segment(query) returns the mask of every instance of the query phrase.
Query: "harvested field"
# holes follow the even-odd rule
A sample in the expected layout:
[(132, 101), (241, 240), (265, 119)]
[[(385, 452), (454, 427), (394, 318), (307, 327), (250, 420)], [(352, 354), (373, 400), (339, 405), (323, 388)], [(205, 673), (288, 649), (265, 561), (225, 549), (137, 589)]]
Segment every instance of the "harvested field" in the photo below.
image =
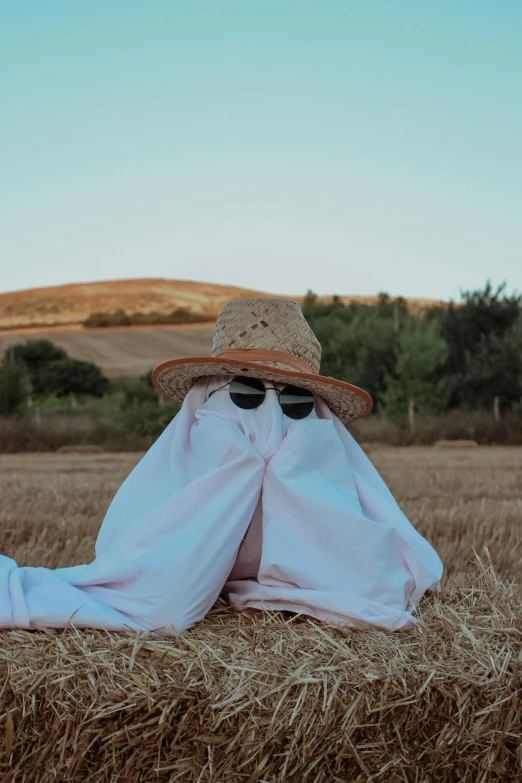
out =
[(70, 357), (96, 364), (107, 377), (130, 376), (145, 374), (164, 361), (171, 359), (210, 354), (212, 344), (213, 324), (190, 324), (190, 325), (122, 327), (109, 327), (101, 329), (88, 329), (79, 327), (31, 330), (12, 333), (0, 332), (0, 356), (12, 345), (30, 340), (49, 340), (65, 350)]
[[(511, 781), (522, 778), (522, 605), (519, 587), (522, 556), (522, 448), (476, 448), (467, 450), (374, 448), (370, 456), (419, 530), (435, 545), (447, 568), (442, 593), (425, 598), (418, 607), (419, 625), (397, 634), (350, 632), (291, 613), (234, 612), (219, 601), (206, 619), (185, 635), (159, 640), (146, 635), (107, 634), (87, 631), (40, 632), (4, 631), (0, 637), (0, 774), (2, 781), (166, 781), (248, 783), (362, 781)], [(131, 454), (36, 455), (0, 455), (0, 551), (15, 557), (21, 565), (63, 566), (92, 559), (95, 536), (114, 491), (140, 456)], [(482, 554), (483, 562), (476, 564), (473, 549)]]
[(474, 448), (478, 446), (478, 443), (474, 440), (441, 440), (435, 442), (434, 446), (437, 448)]

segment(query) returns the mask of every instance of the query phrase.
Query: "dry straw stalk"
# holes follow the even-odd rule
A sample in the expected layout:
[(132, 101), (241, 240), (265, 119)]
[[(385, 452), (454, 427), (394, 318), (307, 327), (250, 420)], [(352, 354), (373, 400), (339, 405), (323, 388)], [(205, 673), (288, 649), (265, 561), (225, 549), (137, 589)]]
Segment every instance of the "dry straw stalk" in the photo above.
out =
[[(185, 636), (165, 640), (89, 631), (0, 632), (0, 783), (67, 781), (145, 781), (294, 783), (374, 781), (412, 783), (522, 781), (521, 673), (522, 669), (522, 602), (511, 580), (520, 581), (522, 554), (520, 479), (522, 453), (518, 448), (432, 449), (372, 449), (372, 458), (407, 514), (441, 554), (446, 570), (442, 593), (425, 598), (418, 607), (419, 626), (398, 634), (352, 633), (289, 614), (236, 613), (219, 603), (205, 621)], [(91, 561), (98, 527), (117, 487), (139, 459), (139, 455), (0, 455), (0, 550), (16, 558), (19, 564), (56, 567)], [(470, 564), (474, 548), (480, 552), (487, 545), (500, 582), (485, 556), (482, 563)]]
[(499, 581), (487, 560), (477, 560), (476, 574), (463, 578), (447, 592), (429, 597), (420, 604), (418, 627), (398, 633), (350, 632), (292, 614), (253, 612), (240, 614), (218, 603), (206, 620), (187, 634), (166, 639), (88, 631), (3, 632), (1, 644), (2, 687), (0, 699), (1, 751), (1, 780), (10, 781), (163, 781), (248, 783), (362, 781), (512, 781), (522, 778), (522, 611), (519, 594), (513, 585)]

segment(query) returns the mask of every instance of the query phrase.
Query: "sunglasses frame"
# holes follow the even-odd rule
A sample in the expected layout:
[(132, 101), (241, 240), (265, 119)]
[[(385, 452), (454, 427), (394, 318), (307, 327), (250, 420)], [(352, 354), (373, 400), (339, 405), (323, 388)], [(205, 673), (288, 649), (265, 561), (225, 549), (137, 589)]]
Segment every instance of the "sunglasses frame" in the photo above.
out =
[[(248, 379), (244, 376), (236, 376), (231, 380), (226, 383), (221, 387), (212, 391), (209, 395), (208, 400), (216, 392), (229, 387), (229, 395), (233, 403), (242, 410), (254, 410), (262, 405), (266, 398), (266, 391), (272, 390), (276, 392), (278, 396), (278, 400), (283, 413), (294, 420), (299, 420), (301, 419), (290, 416), (285, 412), (284, 407), (285, 403), (281, 403), (281, 394), (284, 394), (285, 390), (289, 388), (304, 388), (289, 384), (287, 385), (281, 390), (274, 387), (265, 387), (263, 382), (261, 379), (253, 378), (250, 380), (256, 380), (263, 384), (264, 390), (264, 394), (258, 405), (253, 408), (242, 408), (233, 400), (230, 388), (233, 382), (237, 380), (243, 381)], [(306, 390), (304, 391), (309, 391), (312, 399), (312, 408), (305, 416), (299, 418), (305, 418), (311, 414), (315, 407), (315, 401), (313, 392)]]

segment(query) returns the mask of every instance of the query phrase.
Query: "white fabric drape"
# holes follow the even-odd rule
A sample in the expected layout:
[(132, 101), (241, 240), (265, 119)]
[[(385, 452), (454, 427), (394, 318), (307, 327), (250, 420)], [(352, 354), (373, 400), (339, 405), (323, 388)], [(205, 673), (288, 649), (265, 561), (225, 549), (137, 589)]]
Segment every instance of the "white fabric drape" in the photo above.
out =
[(378, 627), (393, 630), (413, 623), (412, 609), (427, 589), (438, 589), (443, 566), (432, 546), (412, 527), (369, 459), (322, 399), (316, 398), (315, 412), (299, 422), (284, 416), (275, 393), (268, 391), (261, 407), (247, 412), (234, 406), (226, 389), (207, 396), (230, 379), (223, 376), (199, 380), (189, 393), (178, 415), (123, 483), (109, 507), (97, 539), (95, 560), (89, 564), (57, 569), (18, 566), (10, 557), (0, 555), (0, 628), (63, 627), (70, 622), (77, 627), (185, 630), (204, 618), (221, 592), (238, 608), (286, 609), (354, 627)]

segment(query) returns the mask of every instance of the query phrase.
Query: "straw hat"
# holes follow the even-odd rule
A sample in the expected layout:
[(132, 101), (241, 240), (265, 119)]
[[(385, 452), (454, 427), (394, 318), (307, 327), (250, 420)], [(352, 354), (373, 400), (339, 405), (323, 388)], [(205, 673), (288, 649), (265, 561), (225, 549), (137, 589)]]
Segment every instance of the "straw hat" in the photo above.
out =
[(216, 321), (211, 356), (170, 360), (158, 366), (152, 374), (153, 383), (163, 394), (181, 404), (193, 384), (199, 377), (217, 375), (240, 375), (300, 386), (320, 395), (343, 423), (347, 424), (367, 414), (373, 405), (368, 393), (353, 385), (330, 377), (319, 375), (321, 347), (296, 301), (265, 298), (233, 299), (226, 304)]

